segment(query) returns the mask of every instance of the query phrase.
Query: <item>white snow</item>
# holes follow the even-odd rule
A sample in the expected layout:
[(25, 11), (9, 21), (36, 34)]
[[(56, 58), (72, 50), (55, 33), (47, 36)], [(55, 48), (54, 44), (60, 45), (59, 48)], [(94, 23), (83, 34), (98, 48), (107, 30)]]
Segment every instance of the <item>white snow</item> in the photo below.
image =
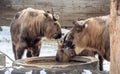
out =
[(103, 65), (103, 69), (106, 71), (110, 71), (110, 62), (109, 62), (105, 60), (104, 59)]
[(84, 69), (82, 73), (80, 74), (91, 74), (93, 73), (89, 70)]
[(44, 69), (40, 71), (40, 74), (48, 74), (44, 71), (46, 70)]
[(5, 74), (11, 74), (14, 69), (12, 68), (7, 68), (7, 71), (6, 69)]
[(63, 27), (62, 32), (62, 34), (63, 32), (65, 36), (69, 31), (68, 29), (64, 29)]
[(11, 40), (10, 31), (10, 27), (2, 26), (3, 31), (1, 32), (0, 33), (0, 42), (9, 42)]
[(32, 69), (31, 71), (24, 73), (27, 74), (32, 74)]
[[(11, 58), (14, 60), (14, 56), (12, 50), (11, 38), (10, 33), (10, 27), (4, 26), (2, 26), (3, 31), (0, 31), (0, 51), (4, 52), (6, 54)], [(55, 56), (56, 54), (57, 47), (57, 43), (53, 41), (47, 41), (47, 44), (43, 39), (43, 42), (41, 50), (40, 56)], [(105, 71), (109, 71), (110, 69), (110, 63), (106, 61), (104, 61), (104, 69)], [(12, 61), (10, 59), (6, 58), (6, 66), (8, 67), (12, 66)], [(70, 31), (66, 29), (62, 29), (62, 32), (66, 34), (66, 33)], [(26, 58), (25, 55), (26, 52), (25, 51), (23, 58)], [(85, 70), (83, 71), (87, 72), (89, 71)], [(83, 74), (85, 74), (84, 72)]]

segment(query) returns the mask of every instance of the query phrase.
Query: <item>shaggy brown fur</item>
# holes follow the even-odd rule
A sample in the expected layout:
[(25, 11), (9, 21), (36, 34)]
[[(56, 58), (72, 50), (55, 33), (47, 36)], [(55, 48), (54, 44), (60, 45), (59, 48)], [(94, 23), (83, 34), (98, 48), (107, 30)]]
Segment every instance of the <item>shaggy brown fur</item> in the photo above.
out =
[(62, 38), (58, 44), (58, 48), (56, 56), (56, 61), (61, 62), (69, 62), (71, 58), (72, 57), (76, 55), (75, 51), (74, 51), (73, 47), (69, 47), (64, 44), (66, 42), (64, 42), (66, 38), (67, 34), (64, 38), (63, 36), (63, 40)]
[(62, 47), (58, 49), (56, 56), (56, 61), (61, 62), (69, 62), (71, 58), (72, 57), (76, 55), (74, 49), (66, 48), (62, 48)]
[[(75, 44), (75, 50), (76, 54), (79, 54), (84, 48), (88, 47), (93, 48), (100, 52), (105, 59), (109, 61), (110, 59), (110, 44), (109, 33), (109, 29), (108, 20), (109, 16), (103, 16), (99, 17), (89, 18), (85, 20), (75, 21), (74, 24), (73, 28), (72, 28), (68, 34), (68, 35), (65, 42), (68, 43), (65, 45), (68, 45), (72, 43), (74, 46)], [(100, 70), (103, 70), (102, 66), (103, 64), (103, 59), (100, 55), (99, 57), (100, 63)]]
[(14, 55), (15, 55), (15, 59), (21, 59), (25, 49), (28, 49), (27, 53), (27, 57), (38, 56), (39, 54), (39, 53), (41, 46), (41, 37), (47, 37), (49, 39), (53, 38), (57, 39), (61, 37), (61, 26), (57, 20), (57, 18), (56, 18), (50, 13), (46, 12), (42, 10), (32, 9), (33, 8), (29, 8), (25, 9), (17, 13), (12, 21), (10, 29), (11, 33), (12, 42)]

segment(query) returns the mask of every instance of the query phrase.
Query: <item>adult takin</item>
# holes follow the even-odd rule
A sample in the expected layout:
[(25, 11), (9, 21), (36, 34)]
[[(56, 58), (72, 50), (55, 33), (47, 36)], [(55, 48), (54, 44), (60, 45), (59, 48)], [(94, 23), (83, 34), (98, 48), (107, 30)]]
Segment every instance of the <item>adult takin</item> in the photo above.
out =
[(65, 42), (64, 44), (69, 47), (69, 46), (73, 46), (74, 44), (75, 48), (73, 49), (75, 49), (75, 53), (77, 54), (81, 53), (81, 51), (85, 48), (90, 47), (88, 48), (92, 48), (98, 51), (102, 56), (99, 56), (100, 71), (101, 70), (103, 70), (103, 58), (109, 61), (110, 61), (110, 43), (109, 28), (109, 16), (101, 16), (97, 17), (89, 18), (85, 20), (74, 21), (73, 23), (74, 25), (73, 27), (67, 35), (67, 36), (64, 42)]
[(55, 38), (53, 39), (57, 39), (61, 38), (62, 33), (61, 32), (61, 26), (59, 22), (58, 21), (58, 16), (57, 18), (55, 14), (53, 14), (49, 13), (51, 12), (45, 12), (44, 10), (40, 10), (31, 8), (26, 8), (28, 9), (25, 9), (17, 13), (12, 21), (10, 25), (10, 29), (12, 42), (13, 50), (16, 61), (17, 59), (21, 59), (23, 54), (25, 50), (26, 49), (27, 49), (27, 53), (26, 56), (29, 57), (35, 56), (39, 56), (39, 54), (41, 46), (41, 38), (43, 37), (47, 37), (48, 39)]

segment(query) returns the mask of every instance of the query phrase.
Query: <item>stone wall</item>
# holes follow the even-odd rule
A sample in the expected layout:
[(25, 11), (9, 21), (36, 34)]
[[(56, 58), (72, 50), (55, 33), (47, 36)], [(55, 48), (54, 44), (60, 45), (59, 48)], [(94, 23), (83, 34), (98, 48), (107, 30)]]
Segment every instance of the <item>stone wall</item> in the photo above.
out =
[(41, 9), (49, 11), (53, 10), (52, 9), (52, 7), (56, 14), (57, 13), (59, 16), (60, 14), (60, 20), (63, 26), (64, 25), (72, 25), (72, 20), (75, 20), (79, 18), (86, 18), (96, 16), (104, 15), (109, 14), (109, 4), (110, 6), (109, 2), (110, 4), (109, 0), (10, 0), (11, 2), (11, 4), (7, 6), (12, 6), (12, 8), (16, 10), (20, 10), (28, 7), (32, 7), (34, 8)]

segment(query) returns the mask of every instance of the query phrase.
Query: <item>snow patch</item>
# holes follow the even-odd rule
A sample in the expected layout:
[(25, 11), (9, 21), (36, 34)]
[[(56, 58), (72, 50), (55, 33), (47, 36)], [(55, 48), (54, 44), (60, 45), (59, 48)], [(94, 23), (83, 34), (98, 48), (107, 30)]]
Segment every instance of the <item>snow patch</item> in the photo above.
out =
[(46, 70), (44, 69), (40, 71), (40, 74), (48, 74), (44, 71)]
[(31, 71), (24, 73), (27, 74), (32, 74), (32, 69)]
[(11, 74), (14, 69), (12, 68), (7, 68), (7, 71), (6, 69), (5, 74)]
[(19, 69), (25, 68), (23, 66), (19, 66), (14, 68)]
[(62, 32), (64, 35), (64, 36), (71, 30), (65, 29), (63, 27)]
[(91, 74), (93, 73), (89, 70), (84, 69), (82, 73), (80, 74)]
[(1, 32), (0, 30), (0, 42), (7, 42), (11, 41), (10, 31), (10, 27), (5, 26), (1, 26), (2, 30)]

